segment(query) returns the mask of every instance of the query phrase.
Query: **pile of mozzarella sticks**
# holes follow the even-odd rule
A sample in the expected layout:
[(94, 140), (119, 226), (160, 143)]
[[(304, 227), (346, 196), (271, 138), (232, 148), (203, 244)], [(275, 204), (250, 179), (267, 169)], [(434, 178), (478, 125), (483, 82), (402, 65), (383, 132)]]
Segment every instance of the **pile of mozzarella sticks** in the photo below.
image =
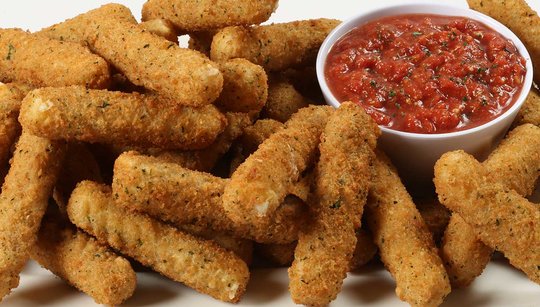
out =
[[(397, 296), (415, 307), (440, 305), (453, 287), (467, 286), (481, 272), (496, 249), (533, 280), (540, 283), (540, 213), (537, 206), (522, 198), (532, 192), (540, 171), (540, 98), (534, 89), (508, 138), (481, 164), (463, 152), (448, 153), (437, 163), (435, 181), (440, 203), (434, 198), (413, 201), (387, 156), (376, 148), (380, 130), (360, 106), (345, 101), (338, 110), (322, 105), (313, 62), (323, 40), (340, 21), (325, 18), (262, 26), (278, 6), (277, 0), (187, 0), (149, 0), (142, 9), (143, 22), (138, 23), (128, 8), (118, 4), (105, 5), (32, 34), (18, 29), (0, 29), (0, 167), (3, 183), (0, 198), (0, 301), (19, 285), (19, 275), (30, 258), (101, 304), (118, 305), (131, 297), (136, 288), (136, 275), (130, 261), (134, 260), (168, 278), (222, 301), (237, 303), (246, 290), (253, 262), (289, 267), (290, 292), (295, 304), (326, 305), (337, 297), (347, 274), (378, 256), (395, 279)], [(190, 35), (189, 49), (178, 46), (179, 35)]]

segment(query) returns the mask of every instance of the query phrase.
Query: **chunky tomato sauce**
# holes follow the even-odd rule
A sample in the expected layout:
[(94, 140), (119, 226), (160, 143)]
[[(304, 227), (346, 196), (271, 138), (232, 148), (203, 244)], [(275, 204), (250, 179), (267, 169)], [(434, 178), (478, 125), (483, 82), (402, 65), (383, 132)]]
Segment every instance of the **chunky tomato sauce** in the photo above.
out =
[(340, 102), (350, 100), (362, 105), (378, 124), (396, 130), (418, 133), (444, 133), (468, 129), (485, 123), (497, 117), (511, 107), (520, 92), (526, 71), (524, 58), (520, 55), (512, 42), (482, 23), (463, 17), (415, 14), (389, 17), (368, 23), (353, 30), (340, 39), (333, 47), (328, 56), (325, 70), (327, 82), (331, 90)]

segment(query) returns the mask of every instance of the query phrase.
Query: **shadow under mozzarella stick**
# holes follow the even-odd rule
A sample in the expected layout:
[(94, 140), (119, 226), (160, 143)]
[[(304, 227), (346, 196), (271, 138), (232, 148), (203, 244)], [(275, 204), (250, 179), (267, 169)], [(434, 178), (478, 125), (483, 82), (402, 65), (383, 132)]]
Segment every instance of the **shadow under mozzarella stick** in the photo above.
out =
[(65, 144), (61, 142), (50, 141), (30, 134), (24, 130), (16, 146), (10, 169), (5, 179), (0, 196), (0, 300), (19, 284), (19, 275), (30, 256), (30, 250), (35, 243), (42, 218), (46, 210), (49, 198), (57, 178), (65, 151)]
[(252, 239), (258, 242), (267, 243), (287, 243), (296, 240), (303, 216), (303, 206), (302, 202), (292, 197), (287, 199), (278, 209), (274, 218), (259, 227), (234, 223), (225, 213), (222, 204), (222, 195), (228, 180), (205, 173), (188, 170), (177, 164), (164, 162), (157, 158), (145, 156), (132, 152), (122, 153), (115, 162), (112, 188), (116, 203), (132, 210), (147, 214), (164, 221), (171, 223), (180, 228), (185, 224), (195, 224), (202, 227), (207, 227), (214, 230), (231, 232), (238, 237)]
[(502, 183), (494, 180), (489, 176), (489, 171), (471, 156), (462, 151), (455, 151), (444, 154), (435, 164), (435, 176), (434, 181), (440, 202), (454, 212), (459, 214), (472, 228), (480, 240), (492, 248), (502, 252), (512, 265), (521, 270), (534, 282), (540, 283), (540, 271), (538, 267), (540, 260), (540, 211), (537, 206), (521, 196), (517, 191), (509, 188)]
[(212, 104), (198, 108), (175, 105), (157, 96), (132, 93), (111, 92), (103, 90), (88, 90), (82, 87), (68, 87), (66, 88), (44, 88), (32, 91), (24, 100), (19, 118), (22, 125), (32, 133), (51, 139), (63, 139), (71, 141), (83, 141), (93, 143), (110, 143), (180, 149), (202, 149), (212, 144), (218, 135), (222, 132), (226, 125), (226, 119)]
[(380, 152), (375, 160), (375, 174), (366, 207), (366, 220), (375, 242), (379, 249), (379, 253), (382, 261), (396, 281), (396, 293), (399, 298), (413, 306), (439, 306), (450, 292), (450, 284), (447, 274), (429, 231), (416, 207), (394, 168), (388, 158)]
[(318, 51), (322, 43), (327, 36), (341, 21), (331, 19), (314, 19), (285, 23), (248, 27), (228, 27), (221, 30), (214, 36), (211, 47), (211, 59), (220, 62), (235, 58), (244, 58), (254, 63), (262, 66), (268, 71), (280, 71), (291, 67), (304, 66), (314, 63)]
[(117, 255), (104, 245), (100, 244), (93, 238), (81, 231), (75, 230), (70, 226), (63, 226), (56, 222), (45, 218), (40, 229), (37, 241), (31, 252), (32, 258), (45, 268), (75, 287), (93, 298), (97, 304), (104, 304), (112, 306), (120, 304), (133, 295), (137, 282), (135, 273), (128, 260)]
[(87, 48), (76, 43), (58, 41), (53, 39), (28, 33), (19, 29), (0, 29), (0, 50), (5, 51), (0, 58), (0, 82), (21, 82), (35, 87), (80, 85), (90, 88), (106, 88), (110, 81), (110, 75), (109, 66), (105, 60), (91, 52)]
[(271, 220), (276, 210), (283, 201), (293, 185), (298, 181), (301, 175), (308, 167), (316, 154), (320, 136), (332, 111), (332, 107), (308, 107), (299, 111), (285, 124), (285, 128), (273, 134), (261, 144), (255, 152), (247, 158), (232, 175), (230, 182), (226, 187), (223, 196), (223, 206), (229, 218), (239, 224), (257, 227)]
[(218, 98), (223, 86), (223, 77), (217, 64), (210, 61), (207, 57), (196, 51), (180, 47), (176, 44), (148, 32), (137, 25), (116, 20), (100, 19), (94, 22), (94, 30), (88, 38), (90, 49), (104, 58), (136, 85), (144, 87), (168, 98), (180, 105), (201, 106), (209, 104)]
[(190, 32), (189, 35), (188, 48), (194, 50), (198, 51), (202, 53), (208, 57), (210, 57), (210, 53), (212, 41), (215, 34), (216, 34), (216, 30), (210, 30), (206, 31)]
[(149, 0), (144, 5), (142, 11), (142, 17), (143, 21), (159, 18), (167, 19), (173, 23), (180, 32), (186, 33), (196, 31), (216, 29), (228, 26), (258, 24), (267, 20), (277, 7), (279, 0), (237, 0), (233, 1), (227, 0)]
[[(490, 155), (483, 165), (490, 179), (516, 191), (520, 196), (528, 196), (533, 192), (540, 173), (540, 128), (530, 124), (526, 124), (515, 128)], [(453, 213), (443, 238), (443, 243), (441, 247), (441, 256), (444, 262), (453, 287), (466, 287), (478, 276), (480, 275), (490, 260), (493, 249), (482, 242), (476, 235), (476, 230), (472, 227), (457, 213)]]
[(245, 262), (232, 252), (224, 249), (213, 242), (196, 238), (162, 222), (150, 218), (143, 214), (131, 212), (114, 204), (110, 188), (86, 180), (77, 186), (72, 195), (68, 207), (68, 213), (71, 221), (77, 226), (95, 237), (100, 241), (108, 244), (115, 249), (135, 259), (144, 265), (148, 266), (167, 277), (184, 284), (200, 292), (226, 302), (237, 302), (244, 293), (249, 277), (249, 271)]
[(356, 244), (356, 236), (355, 229), (359, 229), (372, 175), (372, 161), (380, 130), (363, 108), (351, 102), (344, 102), (330, 117), (322, 134), (319, 146), (320, 158), (315, 171), (314, 190), (309, 200), (312, 220), (300, 231), (293, 263), (289, 270), (289, 288), (293, 301), (298, 304), (317, 306), (327, 305), (336, 298), (341, 290), (343, 280), (349, 270)]

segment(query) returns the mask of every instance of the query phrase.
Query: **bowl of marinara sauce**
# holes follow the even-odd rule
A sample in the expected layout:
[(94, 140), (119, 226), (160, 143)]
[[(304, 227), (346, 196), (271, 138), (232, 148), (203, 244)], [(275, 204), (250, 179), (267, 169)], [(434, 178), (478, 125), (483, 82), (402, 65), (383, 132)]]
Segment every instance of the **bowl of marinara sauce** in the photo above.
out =
[(444, 152), (461, 148), (483, 160), (501, 139), (511, 124), (529, 92), (532, 82), (532, 66), (530, 56), (521, 41), (507, 28), (492, 18), (472, 10), (444, 5), (423, 3), (398, 5), (361, 14), (343, 23), (330, 34), (321, 47), (317, 61), (318, 79), (328, 104), (337, 108), (342, 101), (352, 101), (362, 106), (378, 124), (383, 132), (379, 144), (391, 158), (404, 179), (410, 183), (425, 184), (432, 181), (434, 163)]

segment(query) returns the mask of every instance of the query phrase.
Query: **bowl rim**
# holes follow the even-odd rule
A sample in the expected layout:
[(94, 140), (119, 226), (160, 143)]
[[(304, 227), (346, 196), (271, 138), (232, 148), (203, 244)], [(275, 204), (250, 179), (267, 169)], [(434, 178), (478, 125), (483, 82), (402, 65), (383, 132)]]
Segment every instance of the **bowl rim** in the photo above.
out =
[[(429, 14), (447, 16), (461, 16), (481, 22), (492, 29), (513, 42), (520, 55), (525, 59), (525, 65), (526, 71), (524, 80), (518, 96), (512, 106), (497, 117), (481, 125), (468, 129), (451, 132), (427, 134), (402, 131), (393, 129), (380, 125), (379, 128), (385, 133), (400, 136), (419, 139), (430, 139), (453, 138), (473, 134), (495, 125), (503, 121), (509, 117), (517, 113), (525, 101), (532, 85), (533, 73), (532, 61), (530, 55), (521, 40), (509, 29), (503, 24), (489, 16), (469, 8), (453, 5), (420, 1), (416, 1), (400, 4), (396, 4), (362, 12), (351, 17), (344, 21), (333, 30), (326, 38), (322, 44), (317, 55), (316, 66), (316, 70), (317, 78), (325, 99), (328, 104), (336, 108), (341, 104), (331, 91), (327, 84), (324, 71), (327, 56), (331, 49), (338, 40), (354, 28), (364, 23), (384, 17), (404, 15), (413, 13), (400, 13), (400, 9), (405, 8), (415, 8), (420, 7), (418, 14)], [(352, 27), (344, 33), (340, 33), (342, 28), (348, 28)], [(437, 12), (429, 12), (430, 9), (437, 9)], [(449, 14), (439, 12), (449, 10)], [(372, 15), (379, 15), (373, 19)]]

